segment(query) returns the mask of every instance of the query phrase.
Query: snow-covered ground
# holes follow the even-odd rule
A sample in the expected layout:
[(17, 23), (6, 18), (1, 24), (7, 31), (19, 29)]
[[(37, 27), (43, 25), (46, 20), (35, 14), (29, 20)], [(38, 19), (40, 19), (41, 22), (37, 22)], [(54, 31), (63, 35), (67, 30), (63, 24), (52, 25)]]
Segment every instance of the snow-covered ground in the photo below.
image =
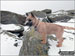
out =
[[(13, 37), (15, 36), (11, 36), (11, 37), (5, 33), (4, 32), (0, 34), (2, 36), (0, 37), (1, 39), (0, 43), (1, 41), (1, 55), (10, 55), (10, 56), (14, 55), (18, 55), (21, 47), (22, 45), (22, 41), (20, 40), (15, 41), (15, 39)], [(51, 45), (49, 51), (48, 50), (48, 55), (60, 55), (58, 53), (60, 49), (63, 51), (74, 51), (74, 35), (73, 34), (64, 32), (63, 37), (66, 38), (63, 43), (63, 46), (61, 47), (56, 47), (57, 41), (54, 41), (48, 40)], [(9, 30), (13, 29), (17, 29), (20, 27), (17, 26), (16, 28), (16, 26), (12, 24), (6, 25), (1, 24), (2, 31), (3, 30), (7, 30), (11, 29)], [(74, 23), (61, 23), (59, 22), (54, 24), (64, 25), (62, 26), (67, 26), (74, 27)], [(74, 30), (66, 30), (66, 31), (74, 33)], [(14, 46), (14, 43), (16, 43), (14, 42), (19, 43), (17, 47)], [(75, 20), (73, 19), (72, 19), (68, 22), (74, 22)], [(26, 31), (27, 28), (28, 27), (24, 27)], [(16, 35), (15, 37), (17, 37)]]
[[(1, 40), (1, 55), (18, 55), (19, 53), (20, 47), (21, 49), (22, 41), (21, 40), (15, 41), (16, 40), (12, 37), (18, 37), (16, 35), (12, 35), (12, 36), (9, 35), (4, 32), (1, 34), (0, 34), (1, 38), (0, 36)], [(2, 32), (4, 30), (13, 30), (21, 28), (20, 27), (13, 24), (9, 24), (5, 25), (1, 24), (0, 28), (1, 26), (1, 28), (0, 32)], [(13, 46), (15, 45), (13, 44), (18, 42), (19, 44), (19, 46), (17, 47)]]
[[(75, 40), (74, 39), (75, 35), (74, 34), (70, 34), (73, 33), (75, 33), (75, 30), (69, 30), (65, 29), (65, 31), (68, 31), (66, 32), (64, 32), (63, 37), (66, 38), (63, 43), (63, 46), (58, 48), (57, 46), (56, 48), (57, 42), (58, 41), (53, 41), (49, 40), (50, 45), (51, 44), (50, 48), (48, 52), (49, 55), (59, 55), (58, 51), (59, 53), (59, 50), (64, 51), (74, 51), (74, 42)], [(74, 27), (75, 26), (74, 23), (58, 23), (60, 22), (54, 24), (58, 24), (64, 26)], [(68, 22), (74, 22), (75, 20), (75, 19), (72, 19)], [(68, 32), (72, 32), (71, 33), (66, 33)]]

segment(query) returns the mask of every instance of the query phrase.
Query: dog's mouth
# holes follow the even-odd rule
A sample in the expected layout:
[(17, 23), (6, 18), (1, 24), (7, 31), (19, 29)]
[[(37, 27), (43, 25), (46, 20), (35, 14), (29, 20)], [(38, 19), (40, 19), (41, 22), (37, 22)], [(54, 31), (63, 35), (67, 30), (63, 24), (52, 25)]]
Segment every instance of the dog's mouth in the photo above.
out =
[(26, 26), (32, 26), (33, 25), (32, 21), (27, 21), (23, 24)]

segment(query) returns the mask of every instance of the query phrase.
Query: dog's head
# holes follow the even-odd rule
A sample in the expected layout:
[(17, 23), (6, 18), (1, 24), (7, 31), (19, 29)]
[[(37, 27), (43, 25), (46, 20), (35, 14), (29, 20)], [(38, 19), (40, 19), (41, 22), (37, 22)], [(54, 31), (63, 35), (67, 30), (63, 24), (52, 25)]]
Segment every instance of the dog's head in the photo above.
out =
[(28, 26), (32, 26), (36, 19), (33, 13), (32, 12), (30, 13), (26, 13), (26, 17), (27, 15), (25, 25)]

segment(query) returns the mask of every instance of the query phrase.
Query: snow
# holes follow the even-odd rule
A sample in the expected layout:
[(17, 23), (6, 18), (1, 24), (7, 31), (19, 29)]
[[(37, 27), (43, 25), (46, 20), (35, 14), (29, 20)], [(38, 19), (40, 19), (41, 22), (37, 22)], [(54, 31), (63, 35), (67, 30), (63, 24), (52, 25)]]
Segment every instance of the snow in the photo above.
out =
[(75, 18), (72, 19), (67, 22), (74, 22), (75, 24)]
[[(49, 50), (48, 53), (50, 55), (60, 55), (58, 53), (61, 48), (61, 51), (74, 51), (74, 37), (72, 34), (68, 33), (64, 33), (63, 37), (64, 36), (66, 38), (63, 42), (63, 43), (62, 47), (56, 47), (57, 43), (57, 41), (54, 41), (48, 40), (51, 45)], [(73, 38), (73, 39), (68, 38), (70, 37)]]
[(15, 39), (14, 39), (6, 34), (1, 34), (1, 55), (18, 55), (19, 53), (19, 51), (21, 47), (22, 41), (19, 42), (21, 42), (20, 46), (16, 47), (12, 45), (15, 43)]
[[(16, 47), (14, 46), (15, 40), (12, 35), (10, 38), (10, 36), (3, 32), (2, 34), (1, 32), (1, 55), (11, 55), (9, 56), (14, 55), (19, 55), (19, 52), (22, 45), (22, 40), (19, 40), (15, 42), (20, 44), (19, 45), (19, 46)], [(48, 40), (51, 46), (50, 47), (49, 52), (48, 50), (48, 55), (59, 55), (59, 53), (58, 53), (60, 49), (63, 51), (74, 51), (74, 35), (70, 33), (64, 32), (63, 37), (66, 38), (63, 43), (63, 46), (61, 47), (56, 47), (57, 43), (58, 42), (53, 40), (51, 41), (50, 39)], [(14, 24), (9, 24), (7, 25), (1, 25), (1, 29), (4, 30), (12, 30), (17, 29), (20, 27), (16, 26), (16, 28)], [(74, 23), (64, 23), (58, 22), (54, 24), (58, 24), (64, 26), (74, 27)], [(65, 28), (66, 31), (74, 33), (75, 31), (73, 30), (66, 30)], [(27, 30), (28, 30), (29, 27), (25, 26), (24, 29)], [(74, 22), (74, 19), (72, 19), (68, 22)], [(16, 37), (17, 37), (17, 36), (16, 35)]]
[(7, 25), (1, 24), (0, 27), (4, 30), (11, 30), (20, 29), (20, 27), (14, 24), (5, 24)]

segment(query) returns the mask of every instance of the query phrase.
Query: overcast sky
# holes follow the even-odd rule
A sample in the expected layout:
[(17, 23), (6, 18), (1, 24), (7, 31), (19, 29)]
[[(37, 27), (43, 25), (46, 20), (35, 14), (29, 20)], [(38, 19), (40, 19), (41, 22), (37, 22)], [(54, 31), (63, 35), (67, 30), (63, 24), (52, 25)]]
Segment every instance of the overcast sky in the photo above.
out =
[(39, 10), (48, 9), (52, 9), (52, 11), (55, 11), (63, 9), (65, 10), (69, 10), (74, 9), (74, 1), (1, 1), (1, 10), (3, 10), (15, 12), (21, 14), (25, 14), (25, 12), (28, 12), (34, 10)]

